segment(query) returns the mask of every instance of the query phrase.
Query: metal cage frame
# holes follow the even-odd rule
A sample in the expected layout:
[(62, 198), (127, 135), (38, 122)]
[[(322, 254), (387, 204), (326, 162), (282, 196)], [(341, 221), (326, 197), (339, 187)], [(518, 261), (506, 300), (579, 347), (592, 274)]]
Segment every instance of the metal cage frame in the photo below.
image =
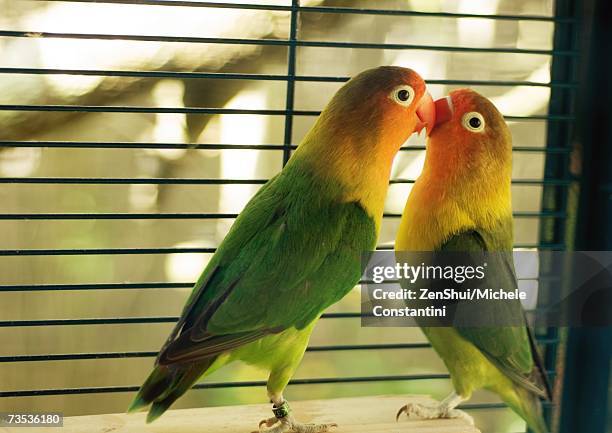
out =
[[(519, 81), (455, 80), (426, 80), (431, 84), (494, 86), (544, 86), (552, 89), (548, 114), (535, 116), (505, 116), (510, 120), (544, 120), (548, 122), (547, 147), (514, 147), (513, 152), (538, 152), (547, 155), (544, 179), (513, 180), (513, 184), (544, 186), (541, 212), (514, 212), (516, 218), (541, 218), (540, 241), (536, 244), (524, 244), (516, 246), (555, 250), (562, 250), (572, 246), (571, 233), (567, 234), (568, 189), (574, 180), (569, 171), (569, 163), (576, 91), (579, 87), (577, 80), (577, 61), (580, 57), (576, 37), (579, 20), (572, 0), (556, 0), (554, 16), (458, 14), (323, 6), (300, 6), (299, 0), (292, 0), (290, 6), (170, 0), (95, 0), (98, 3), (167, 6), (197, 8), (224, 8), (284, 11), (291, 13), (288, 39), (247, 39), (107, 34), (82, 34), (0, 30), (0, 37), (21, 38), (56, 38), (254, 45), (287, 47), (287, 73), (283, 75), (228, 73), (20, 68), (0, 68), (0, 74), (50, 74), (191, 79), (263, 80), (286, 82), (285, 108), (280, 110), (227, 109), (223, 108), (45, 105), (0, 105), (0, 110), (140, 113), (255, 114), (284, 116), (284, 138), (281, 144), (253, 145), (59, 141), (0, 141), (0, 147), (192, 149), (249, 149), (282, 151), (284, 167), (295, 147), (292, 138), (294, 116), (316, 116), (320, 112), (294, 109), (296, 82), (345, 82), (348, 76), (302, 76), (296, 74), (297, 47), (367, 48), (373, 49), (408, 50), (416, 49), (441, 51), (511, 53), (547, 55), (552, 57), (552, 75), (549, 83)], [(509, 48), (488, 48), (376, 43), (330, 42), (300, 40), (298, 32), (298, 15), (310, 12), (333, 14), (356, 14), (536, 21), (552, 22), (555, 26), (553, 50), (544, 50)], [(2, 184), (212, 184), (264, 184), (266, 179), (241, 180), (237, 179), (171, 178), (66, 178), (48, 177), (26, 178), (6, 177), (0, 179)], [(235, 219), (236, 214), (200, 213), (15, 213), (0, 215), (1, 220), (165, 219)], [(66, 249), (0, 249), (0, 256), (95, 255), (116, 254), (214, 253), (215, 248), (70, 248)], [(124, 283), (84, 284), (0, 285), (0, 292), (94, 290), (169, 288), (189, 288), (191, 283)], [(19, 327), (104, 324), (173, 323), (178, 317), (106, 318), (0, 321), (0, 327)], [(67, 360), (154, 357), (158, 352), (145, 351), (1, 356), (0, 363)], [(0, 391), (0, 397), (13, 397), (125, 392), (138, 391), (138, 386), (93, 387)], [(547, 370), (558, 386), (560, 378), (556, 378), (564, 349), (564, 336), (556, 329), (548, 329), (538, 334), (538, 341), (545, 349)], [(367, 377), (293, 379), (290, 384), (314, 384), (431, 379), (448, 379), (448, 374), (419, 374)], [(342, 345), (309, 347), (307, 351), (377, 350), (423, 348), (431, 346), (425, 343), (406, 344)], [(262, 381), (196, 384), (195, 389), (264, 386)], [(360, 316), (360, 312), (323, 314), (324, 319), (339, 319)], [(546, 404), (547, 419), (554, 424), (559, 415), (553, 404)], [(462, 408), (479, 409), (506, 407), (502, 404), (465, 404)], [(423, 150), (422, 146), (402, 147), (401, 152)], [(93, 0), (47, 0), (90, 4)], [(393, 179), (391, 183), (412, 183), (414, 179)], [(384, 217), (397, 218), (401, 215), (386, 213)]]

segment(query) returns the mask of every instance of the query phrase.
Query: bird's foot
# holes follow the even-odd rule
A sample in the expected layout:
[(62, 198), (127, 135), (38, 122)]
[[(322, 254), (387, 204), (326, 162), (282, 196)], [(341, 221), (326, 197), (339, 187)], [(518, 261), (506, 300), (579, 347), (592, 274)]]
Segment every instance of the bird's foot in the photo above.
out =
[(297, 422), (292, 415), (291, 410), (287, 402), (285, 401), (279, 406), (274, 406), (273, 409), (274, 417), (267, 419), (261, 421), (259, 425), (259, 433), (283, 433), (287, 432), (302, 433), (323, 433), (328, 432), (333, 428), (337, 427), (337, 424), (333, 423), (325, 424), (305, 424)]
[(462, 410), (455, 409), (444, 404), (426, 405), (422, 404), (410, 403), (400, 408), (396, 416), (396, 421), (404, 412), (409, 419), (437, 419), (441, 418), (450, 419), (461, 419), (474, 426), (474, 421), (472, 417)]
[(279, 419), (275, 417), (270, 417), (272, 418), (265, 419), (259, 422), (259, 430), (262, 431), (262, 427), (265, 425), (268, 429), (269, 428), (273, 426), (280, 421), (279, 420)]

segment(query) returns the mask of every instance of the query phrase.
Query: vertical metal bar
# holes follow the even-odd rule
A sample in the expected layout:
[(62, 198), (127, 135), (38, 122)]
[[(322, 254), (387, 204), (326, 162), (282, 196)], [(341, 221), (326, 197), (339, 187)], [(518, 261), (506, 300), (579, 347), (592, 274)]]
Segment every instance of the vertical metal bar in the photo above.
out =
[[(557, 147), (570, 148), (573, 125), (572, 122), (548, 122), (547, 129), (547, 147)], [(563, 89), (551, 89), (548, 115), (573, 114), (572, 110), (575, 104), (574, 92), (569, 92)], [(569, 154), (565, 153), (557, 156), (548, 155), (545, 164), (544, 180), (553, 179), (560, 179), (569, 180)], [(542, 209), (558, 211), (567, 209), (567, 190), (553, 186), (545, 186), (543, 190)], [(575, 81), (576, 77), (575, 68), (575, 59), (561, 56), (553, 56), (551, 67), (551, 82), (558, 79)], [(566, 24), (556, 24), (553, 39), (554, 49), (575, 49), (577, 42), (577, 27)], [(540, 230), (540, 242), (566, 242), (565, 221), (542, 220)], [(576, 2), (572, 0), (556, 0), (555, 5), (555, 18), (574, 16)]]
[[(548, 345), (544, 351), (544, 360), (546, 371), (556, 371), (553, 399), (559, 402), (561, 395), (561, 389), (560, 385), (564, 371), (562, 364), (563, 358), (559, 352), (565, 350), (564, 337), (560, 345)], [(572, 246), (567, 237), (568, 228), (565, 219), (553, 220), (544, 218), (540, 222), (540, 244), (553, 242)], [(547, 129), (547, 147), (555, 147), (570, 148), (573, 125), (569, 122), (548, 122)], [(545, 184), (543, 188), (542, 201), (542, 210), (566, 211), (568, 205), (568, 189)], [(569, 180), (570, 176), (569, 167), (569, 154), (565, 153), (561, 155), (547, 155), (545, 165), (544, 180), (556, 178)], [(548, 114), (571, 114), (574, 106), (574, 93), (559, 89), (551, 89)], [(553, 49), (574, 49), (577, 43), (577, 29), (575, 25), (556, 23), (553, 40)], [(572, 80), (576, 79), (574, 59), (561, 56), (553, 56), (551, 67), (551, 81), (558, 80)], [(554, 14), (555, 18), (575, 16), (575, 2), (571, 0), (556, 0)], [(551, 432), (558, 431), (560, 416), (560, 405), (544, 408), (544, 416)], [(543, 258), (540, 264), (540, 273), (547, 273), (556, 271), (550, 268), (555, 260)], [(546, 293), (552, 293), (561, 288), (540, 282), (543, 286), (541, 291), (544, 295), (540, 302), (547, 304)], [(543, 337), (557, 339), (561, 337), (559, 328), (549, 327), (543, 331)]]
[(289, 42), (287, 60), (287, 75), (286, 100), (286, 110), (283, 149), (283, 167), (288, 161), (291, 154), (291, 146), (293, 131), (293, 117), (295, 86), (296, 64), (296, 56), (297, 44), (296, 46), (298, 28), (299, 0), (292, 0), (290, 22)]

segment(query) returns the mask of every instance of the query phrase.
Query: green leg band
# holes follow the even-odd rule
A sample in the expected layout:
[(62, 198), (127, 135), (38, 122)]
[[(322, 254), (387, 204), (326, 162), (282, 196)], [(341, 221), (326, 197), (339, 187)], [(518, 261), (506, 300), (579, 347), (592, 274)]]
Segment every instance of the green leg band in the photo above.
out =
[(272, 411), (276, 418), (278, 419), (282, 419), (289, 415), (291, 411), (291, 409), (287, 401), (285, 401), (279, 406), (273, 405)]

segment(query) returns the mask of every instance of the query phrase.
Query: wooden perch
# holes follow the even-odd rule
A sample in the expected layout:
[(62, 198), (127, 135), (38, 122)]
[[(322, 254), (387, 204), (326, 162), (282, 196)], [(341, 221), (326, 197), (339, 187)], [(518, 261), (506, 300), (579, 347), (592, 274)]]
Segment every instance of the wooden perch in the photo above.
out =
[[(131, 414), (116, 414), (70, 417), (64, 419), (64, 427), (33, 429), (26, 428), (6, 429), (12, 433), (25, 433), (29, 431), (38, 431), (46, 433), (229, 433), (249, 433), (257, 430), (257, 423), (265, 417), (271, 416), (270, 405), (260, 404), (254, 405), (201, 408), (197, 409), (170, 410), (162, 418), (151, 424), (145, 424), (145, 413)], [(462, 420), (412, 420), (402, 417), (399, 422), (394, 422), (397, 409), (408, 402), (434, 402), (427, 396), (379, 396), (291, 402), (296, 419), (305, 423), (324, 423), (335, 422), (340, 426), (332, 431), (339, 433), (479, 433), (479, 430)]]

